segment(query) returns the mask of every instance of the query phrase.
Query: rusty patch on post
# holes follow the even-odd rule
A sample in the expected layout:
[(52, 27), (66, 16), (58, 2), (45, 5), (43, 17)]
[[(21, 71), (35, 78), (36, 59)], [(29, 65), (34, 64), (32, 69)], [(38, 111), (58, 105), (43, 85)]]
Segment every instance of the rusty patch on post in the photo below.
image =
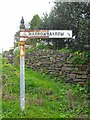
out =
[(25, 43), (26, 42), (22, 41), (20, 43), (20, 57), (24, 57), (25, 56), (24, 51), (24, 47)]

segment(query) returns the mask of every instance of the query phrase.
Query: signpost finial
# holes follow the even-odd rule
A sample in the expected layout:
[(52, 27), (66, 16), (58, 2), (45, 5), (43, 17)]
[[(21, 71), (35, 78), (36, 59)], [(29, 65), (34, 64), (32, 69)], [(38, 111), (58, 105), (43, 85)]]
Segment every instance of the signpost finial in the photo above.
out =
[(21, 24), (24, 24), (24, 19), (22, 15)]
[(20, 29), (25, 29), (24, 20), (23, 15), (22, 18), (20, 22), (21, 24), (20, 25)]

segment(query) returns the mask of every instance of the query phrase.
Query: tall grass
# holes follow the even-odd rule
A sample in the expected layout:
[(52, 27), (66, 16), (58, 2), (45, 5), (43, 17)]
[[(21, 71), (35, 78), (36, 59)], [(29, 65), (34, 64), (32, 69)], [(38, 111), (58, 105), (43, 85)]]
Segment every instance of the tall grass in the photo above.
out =
[[(2, 68), (3, 66), (3, 71), (2, 78), (3, 76), (2, 85), (3, 89), (2, 102), (2, 117), (7, 118), (78, 118), (87, 117), (89, 113), (87, 97), (87, 88), (85, 87), (82, 88), (82, 87), (78, 85), (69, 84), (63, 83), (65, 82), (61, 79), (57, 81), (56, 80), (56, 79), (46, 75), (44, 73), (42, 74), (38, 71), (34, 71), (30, 69), (26, 68), (25, 71), (25, 83), (26, 101), (25, 99), (26, 105), (25, 110), (22, 112), (20, 108), (20, 101), (19, 103), (20, 95), (20, 80), (19, 75), (20, 77), (20, 72), (19, 67), (15, 67), (12, 65), (8, 63), (7, 59), (3, 59), (3, 63)], [(72, 103), (73, 101), (73, 105)]]

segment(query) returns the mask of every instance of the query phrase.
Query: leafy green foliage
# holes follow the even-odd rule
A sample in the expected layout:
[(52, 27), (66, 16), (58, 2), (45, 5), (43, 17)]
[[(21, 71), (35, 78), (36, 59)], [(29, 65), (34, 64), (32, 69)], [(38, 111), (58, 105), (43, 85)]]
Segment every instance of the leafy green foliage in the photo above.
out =
[[(8, 64), (5, 63), (6, 60), (4, 59), (2, 67), (3, 67), (3, 73), (2, 75), (3, 79), (2, 88), (3, 86), (2, 107), (2, 117), (7, 118), (69, 118), (86, 117), (86, 119), (88, 114), (89, 114), (88, 108), (87, 97), (87, 89), (88, 88), (84, 87), (83, 88), (78, 85), (68, 84), (64, 83), (61, 79), (57, 81), (56, 80), (55, 78), (51, 78), (50, 76), (47, 76), (43, 73), (42, 75), (40, 72), (31, 70), (31, 69), (26, 68), (25, 72), (26, 72), (25, 78), (26, 86), (26, 107), (24, 111), (22, 112), (20, 109), (19, 101), (20, 97), (19, 96), (20, 82), (19, 78), (20, 74), (19, 73), (20, 71), (18, 67), (15, 67), (10, 64), (6, 63)], [(73, 96), (74, 108), (72, 111), (71, 106), (71, 102), (68, 94), (70, 90)]]
[[(41, 28), (42, 20), (39, 16), (40, 15), (35, 14), (37, 15), (34, 15), (32, 19), (29, 24), (30, 24), (30, 28), (28, 29), (32, 29), (37, 30)], [(36, 38), (30, 38), (32, 39), (28, 38), (25, 43), (26, 44), (30, 45), (34, 47), (36, 46), (37, 40)]]
[(42, 49), (47, 49), (48, 47), (48, 46), (42, 43), (39, 44), (35, 47), (30, 47), (32, 48), (26, 49), (25, 53), (26, 51), (26, 54), (30, 52), (32, 52)]
[(86, 52), (75, 52), (73, 57), (72, 60), (72, 64), (76, 65), (77, 64), (83, 65), (84, 64), (88, 64), (88, 55), (90, 55)]
[(31, 21), (30, 22), (30, 29), (40, 29), (42, 21), (40, 17), (38, 16), (40, 15), (34, 15)]
[(48, 46), (42, 43), (41, 42), (38, 46), (37, 44), (37, 49), (47, 49), (48, 47)]
[(15, 51), (14, 56), (14, 65), (17, 66), (19, 65), (20, 55), (20, 48), (18, 47), (19, 48)]
[(74, 35), (75, 39), (51, 39), (53, 43), (53, 46), (57, 49), (59, 49), (65, 47), (67, 45), (73, 49), (74, 50), (80, 50), (84, 51), (85, 50), (89, 50), (89, 36), (90, 32), (89, 28), (90, 24), (89, 25), (90, 21), (90, 2), (85, 3), (85, 2), (80, 3), (78, 2), (62, 2), (56, 1), (54, 6), (49, 15), (45, 14), (43, 18), (43, 22), (42, 27), (47, 29), (51, 29), (58, 30), (58, 29), (63, 30), (72, 30), (73, 34), (73, 37)]
[(72, 49), (65, 47), (59, 50), (61, 52), (72, 52)]

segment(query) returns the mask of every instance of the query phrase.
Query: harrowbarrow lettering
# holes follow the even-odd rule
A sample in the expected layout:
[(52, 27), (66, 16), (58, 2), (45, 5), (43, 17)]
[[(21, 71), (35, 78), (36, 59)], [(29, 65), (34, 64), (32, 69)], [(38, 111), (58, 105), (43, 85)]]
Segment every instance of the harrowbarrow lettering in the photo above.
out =
[[(23, 38), (35, 38), (33, 37), (38, 38), (72, 38), (72, 30), (22, 30), (24, 31), (20, 31), (20, 37)], [(22, 39), (21, 38), (21, 40), (22, 40)]]
[(64, 32), (29, 32), (29, 36), (50, 36), (48, 35), (53, 36), (63, 36), (64, 34)]

